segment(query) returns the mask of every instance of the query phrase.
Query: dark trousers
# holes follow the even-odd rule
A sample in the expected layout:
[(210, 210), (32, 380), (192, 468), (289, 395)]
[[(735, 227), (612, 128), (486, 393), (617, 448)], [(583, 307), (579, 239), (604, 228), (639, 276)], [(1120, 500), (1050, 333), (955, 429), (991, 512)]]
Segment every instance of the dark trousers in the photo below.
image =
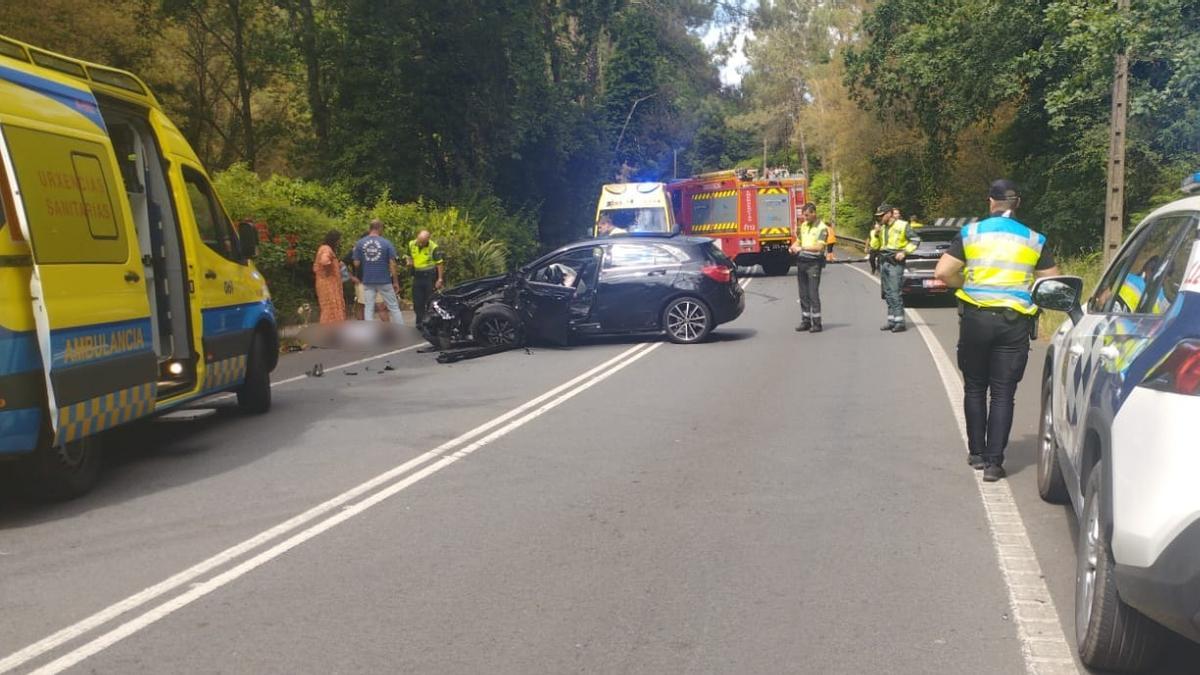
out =
[(824, 261), (817, 259), (809, 259), (801, 257), (797, 261), (797, 279), (802, 321), (821, 320), (821, 302), (819, 293), (821, 276)]
[(878, 271), (880, 262), (879, 260), (880, 256), (879, 251), (873, 250), (868, 252), (868, 260), (872, 274), (876, 274)]
[(437, 275), (436, 270), (414, 271), (412, 289), (412, 296), (417, 325), (421, 325), (428, 309), (431, 298), (434, 292)]
[(904, 306), (901, 292), (905, 267), (904, 262), (897, 262), (889, 256), (882, 256), (881, 261), (881, 291), (887, 307), (889, 323), (898, 324), (905, 324)]
[(960, 320), (960, 336), (957, 349), (958, 363), (964, 378), (964, 409), (968, 438), (969, 453), (982, 455), (986, 463), (1002, 464), (1013, 420), (1016, 388), (1023, 376), (1028, 359), (1032, 318), (1010, 310), (1005, 311), (983, 310), (964, 303)]

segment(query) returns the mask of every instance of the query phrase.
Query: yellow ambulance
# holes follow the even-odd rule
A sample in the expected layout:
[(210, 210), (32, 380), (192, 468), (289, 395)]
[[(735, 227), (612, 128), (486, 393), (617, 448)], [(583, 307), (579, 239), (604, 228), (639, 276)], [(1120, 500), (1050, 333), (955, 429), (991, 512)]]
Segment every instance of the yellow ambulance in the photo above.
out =
[(38, 494), (58, 499), (79, 494), (91, 487), (98, 472), (103, 431), (218, 392), (233, 391), (246, 412), (266, 413), (271, 403), (269, 377), (279, 357), (276, 318), (265, 281), (252, 262), (258, 237), (252, 225), (235, 228), (222, 207), (201, 162), (143, 82), (132, 74), (56, 54), (0, 36), (0, 457)]
[(596, 217), (592, 232), (593, 236), (598, 237), (632, 234), (669, 234), (677, 231), (672, 205), (664, 183), (645, 182), (609, 184), (603, 185), (597, 206)]

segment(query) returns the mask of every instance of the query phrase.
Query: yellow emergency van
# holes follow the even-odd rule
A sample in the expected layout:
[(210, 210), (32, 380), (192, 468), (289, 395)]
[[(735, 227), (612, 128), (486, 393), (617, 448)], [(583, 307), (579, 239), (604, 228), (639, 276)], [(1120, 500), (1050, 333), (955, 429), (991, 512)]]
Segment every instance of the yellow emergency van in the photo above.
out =
[(271, 407), (269, 376), (278, 359), (276, 318), (265, 281), (252, 262), (258, 238), (253, 226), (233, 227), (199, 159), (143, 82), (129, 73), (67, 57), (0, 36), (0, 454), (38, 494), (59, 499), (87, 491), (98, 472), (103, 431), (218, 392), (235, 390), (240, 407), (257, 414)]
[(598, 237), (628, 234), (669, 234), (677, 231), (672, 205), (664, 183), (624, 183), (603, 185), (598, 203), (593, 235)]

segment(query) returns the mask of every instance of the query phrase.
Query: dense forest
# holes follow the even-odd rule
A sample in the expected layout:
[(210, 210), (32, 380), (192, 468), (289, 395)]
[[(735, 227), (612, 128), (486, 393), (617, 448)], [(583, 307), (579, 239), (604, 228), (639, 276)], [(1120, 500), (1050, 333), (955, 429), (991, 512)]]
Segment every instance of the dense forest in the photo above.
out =
[[(1101, 234), (1113, 54), (1123, 48), (1132, 56), (1127, 206), (1132, 220), (1175, 193), (1182, 174), (1200, 167), (1200, 0), (1136, 0), (1125, 15), (1107, 0), (401, 0), (99, 0), (95, 2), (0, 0), (0, 32), (66, 53), (133, 70), (145, 78), (212, 169), (239, 167), (233, 176), (278, 176), (315, 183), (338, 203), (308, 204), (328, 213), (363, 212), (382, 202), (458, 205), (508, 227), (503, 241), (516, 256), (581, 235), (591, 217), (599, 184), (617, 178), (655, 180), (736, 165), (781, 164), (808, 171), (823, 212), (851, 231), (865, 225), (872, 205), (886, 199), (926, 219), (979, 213), (986, 181), (1003, 173), (1025, 186), (1027, 218), (1067, 253), (1096, 248)], [(739, 33), (749, 62), (740, 86), (722, 87), (718, 68)]]

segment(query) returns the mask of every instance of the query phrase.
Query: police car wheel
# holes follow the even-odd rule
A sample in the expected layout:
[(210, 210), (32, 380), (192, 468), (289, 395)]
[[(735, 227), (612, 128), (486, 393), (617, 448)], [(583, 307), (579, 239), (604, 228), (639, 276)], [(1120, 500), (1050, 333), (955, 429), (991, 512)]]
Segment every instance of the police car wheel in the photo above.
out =
[(704, 302), (694, 297), (687, 296), (673, 300), (668, 304), (663, 313), (662, 326), (670, 340), (678, 344), (688, 344), (700, 342), (708, 336), (712, 329), (713, 325), (711, 313)]
[(1057, 455), (1057, 444), (1054, 437), (1052, 398), (1052, 380), (1048, 378), (1043, 382), (1041, 402), (1041, 416), (1039, 428), (1039, 440), (1037, 464), (1037, 481), (1039, 494), (1044, 501), (1056, 504), (1068, 503), (1069, 497), (1066, 484)]
[(237, 399), (239, 408), (244, 412), (250, 414), (264, 414), (270, 410), (272, 400), (269, 373), (267, 365), (266, 343), (262, 336), (256, 335), (249, 354), (245, 378), (242, 387), (237, 390)]
[(1111, 551), (1108, 530), (1101, 517), (1100, 508), (1104, 466), (1099, 462), (1090, 474), (1086, 489), (1083, 513), (1080, 524), (1077, 550), (1076, 611), (1076, 633), (1079, 655), (1084, 664), (1094, 669), (1127, 672), (1142, 671), (1152, 666), (1162, 654), (1165, 643), (1164, 629), (1124, 603), (1119, 596), (1113, 576), (1114, 563)]
[(487, 347), (507, 345), (519, 346), (525, 343), (525, 336), (524, 325), (516, 311), (506, 305), (498, 304), (491, 304), (479, 309), (472, 320), (471, 327), (471, 334), (476, 344), (482, 347)]
[[(21, 460), (19, 468), (25, 493), (35, 499), (54, 501), (70, 499), (88, 492), (94, 485), (98, 477), (102, 461), (102, 441), (100, 435), (92, 435), (57, 447), (50, 447), (48, 440), (44, 440), (34, 452)], [(50, 437), (47, 430), (45, 438)]]

